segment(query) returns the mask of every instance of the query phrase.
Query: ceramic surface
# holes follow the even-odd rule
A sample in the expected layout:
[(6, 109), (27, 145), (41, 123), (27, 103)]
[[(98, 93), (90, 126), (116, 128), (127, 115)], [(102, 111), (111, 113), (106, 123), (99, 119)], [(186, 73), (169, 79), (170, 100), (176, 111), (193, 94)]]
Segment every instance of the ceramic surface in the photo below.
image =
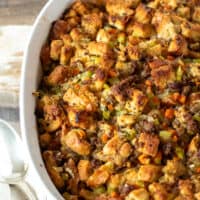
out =
[(73, 0), (50, 0), (44, 7), (38, 16), (34, 24), (28, 45), (25, 53), (22, 70), (22, 74), (20, 90), (20, 115), (22, 135), (24, 142), (30, 158), (30, 163), (33, 167), (44, 188), (49, 195), (54, 199), (59, 200), (64, 200), (52, 182), (47, 172), (42, 159), (38, 140), (38, 136), (35, 112), (36, 99), (32, 94), (32, 92), (36, 91), (38, 87), (42, 73), (41, 71), (40, 58), (40, 50), (42, 46), (47, 38), (52, 22), (59, 18), (68, 6), (69, 7), (73, 2)]

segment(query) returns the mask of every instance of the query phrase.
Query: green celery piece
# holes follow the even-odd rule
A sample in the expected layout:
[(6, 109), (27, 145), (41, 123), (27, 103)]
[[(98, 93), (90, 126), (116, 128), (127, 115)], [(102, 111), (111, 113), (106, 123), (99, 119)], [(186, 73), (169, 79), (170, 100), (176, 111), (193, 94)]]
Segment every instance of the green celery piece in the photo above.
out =
[(200, 115), (198, 113), (194, 115), (193, 118), (194, 119), (199, 122), (200, 122)]
[(110, 118), (110, 113), (111, 115), (110, 111), (106, 110), (104, 110), (103, 113), (103, 117), (105, 120), (109, 120)]
[(88, 79), (92, 77), (93, 73), (91, 71), (87, 71), (81, 74), (81, 80), (83, 81)]
[(183, 71), (180, 65), (177, 70), (176, 75), (177, 81), (181, 81), (183, 76)]
[(183, 160), (185, 156), (184, 150), (180, 147), (176, 147), (175, 150), (175, 152), (178, 158)]
[(159, 137), (164, 141), (169, 141), (171, 138), (171, 132), (170, 132), (166, 130), (163, 130), (159, 132)]
[(183, 61), (186, 63), (200, 63), (200, 59), (195, 59), (185, 58)]
[(103, 186), (99, 186), (101, 187), (96, 188), (92, 191), (94, 191), (94, 193), (99, 195), (105, 193), (105, 187)]

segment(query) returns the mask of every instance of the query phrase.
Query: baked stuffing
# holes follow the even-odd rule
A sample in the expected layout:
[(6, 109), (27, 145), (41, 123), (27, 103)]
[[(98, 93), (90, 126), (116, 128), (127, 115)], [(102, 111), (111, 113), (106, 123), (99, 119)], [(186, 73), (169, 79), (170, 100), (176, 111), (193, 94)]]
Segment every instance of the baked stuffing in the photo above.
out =
[(37, 98), (36, 114), (37, 118), (40, 144), (42, 155), (48, 172), (55, 185), (66, 200), (196, 200), (200, 200), (200, 73), (200, 2), (196, 0), (148, 0), (108, 0), (105, 4), (99, 5), (77, 1), (64, 13), (62, 17), (53, 23), (48, 39), (41, 51), (41, 61), (44, 74), (39, 89), (35, 94)]

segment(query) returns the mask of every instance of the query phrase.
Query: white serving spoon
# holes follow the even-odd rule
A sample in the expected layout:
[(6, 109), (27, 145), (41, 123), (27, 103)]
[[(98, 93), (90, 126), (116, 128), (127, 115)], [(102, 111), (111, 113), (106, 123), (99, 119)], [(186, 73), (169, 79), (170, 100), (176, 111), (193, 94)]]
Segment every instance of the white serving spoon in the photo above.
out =
[(0, 167), (0, 182), (2, 183), (6, 183), (11, 185), (15, 185), (25, 193), (30, 200), (37, 200), (36, 194), (33, 190), (25, 180), (25, 175), (27, 174), (28, 166), (27, 162), (25, 160), (25, 154), (24, 152), (22, 143), (18, 135), (14, 129), (6, 122), (0, 119), (0, 160), (1, 158)]
[(11, 192), (10, 188), (8, 184), (0, 183), (0, 195), (1, 199), (6, 200), (11, 200)]

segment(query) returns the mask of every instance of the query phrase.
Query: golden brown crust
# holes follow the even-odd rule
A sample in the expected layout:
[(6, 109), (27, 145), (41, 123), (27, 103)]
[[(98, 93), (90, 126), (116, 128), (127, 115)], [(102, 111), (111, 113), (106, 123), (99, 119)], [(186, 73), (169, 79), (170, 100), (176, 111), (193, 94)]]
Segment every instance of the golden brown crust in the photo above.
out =
[(92, 14), (84, 15), (84, 16), (82, 20), (81, 24), (87, 33), (93, 36), (95, 36), (98, 31), (102, 26), (103, 25), (102, 20), (102, 13), (90, 13)]
[(182, 35), (177, 35), (170, 43), (168, 49), (168, 50), (170, 53), (174, 53), (176, 55), (184, 56), (188, 55), (188, 46), (187, 42), (184, 37), (180, 36)]
[(160, 11), (156, 11), (154, 15), (152, 20), (152, 24), (155, 26), (157, 34), (157, 37), (161, 38), (165, 38), (167, 40), (173, 39), (176, 35), (177, 34), (177, 30), (175, 25), (172, 21), (171, 17), (169, 13), (165, 13)]
[(44, 67), (49, 65), (51, 63), (50, 56), (50, 47), (48, 45), (44, 45), (41, 50), (40, 56), (41, 62)]
[(81, 1), (80, 0), (76, 2), (75, 2), (72, 7), (72, 9), (80, 15), (88, 14), (89, 13), (89, 9), (87, 5)]
[(194, 23), (184, 22), (181, 24), (181, 28), (182, 34), (183, 36), (192, 40), (197, 41), (200, 39), (200, 25), (198, 23)]
[(111, 49), (108, 44), (101, 42), (90, 42), (88, 46), (88, 50), (91, 55), (101, 56), (109, 54), (112, 52)]
[(94, 123), (92, 119), (92, 118), (89, 113), (84, 110), (81, 110), (78, 106), (77, 108), (75, 107), (68, 107), (67, 110), (69, 121), (71, 125), (71, 126), (84, 129), (90, 128), (88, 127), (92, 124), (90, 123)]
[(90, 145), (85, 139), (85, 132), (80, 129), (74, 129), (70, 131), (65, 135), (62, 138), (63, 145), (69, 148), (73, 151), (81, 155), (88, 155), (90, 152)]
[(63, 46), (63, 41), (61, 40), (53, 40), (51, 44), (50, 51), (50, 55), (51, 59), (55, 60), (56, 61), (60, 59), (61, 51), (61, 50)]
[(141, 133), (139, 139), (138, 138), (139, 151), (147, 155), (154, 156), (152, 157), (156, 156), (156, 155), (158, 151), (158, 147), (160, 142), (158, 137), (155, 135), (145, 133)]
[(144, 24), (137, 22), (135, 22), (132, 28), (133, 29), (132, 36), (136, 37), (145, 38), (150, 38), (150, 36), (152, 36), (154, 32), (154, 30), (151, 24)]
[(47, 151), (43, 153), (43, 157), (46, 163), (47, 170), (51, 177), (53, 181), (57, 188), (58, 187), (60, 189), (62, 189), (64, 186), (64, 182), (62, 178), (58, 172), (52, 167), (56, 166), (56, 163), (53, 157), (53, 155), (51, 151)]
[(193, 186), (192, 182), (189, 180), (180, 180), (179, 183), (179, 187), (180, 193), (183, 197), (191, 199), (194, 199), (193, 192), (194, 194)]
[(197, 22), (200, 22), (200, 7), (199, 6), (194, 8), (194, 12), (192, 16), (192, 19)]
[(168, 193), (167, 193), (165, 185), (161, 184), (154, 182), (156, 183), (151, 183), (153, 184), (149, 185), (149, 191), (150, 191), (152, 195), (155, 200), (164, 200), (168, 198)]
[(70, 28), (66, 21), (62, 20), (57, 20), (59, 21), (56, 21), (52, 28), (50, 37), (52, 40), (59, 39), (65, 34), (70, 31)]
[(148, 164), (150, 165), (144, 165), (139, 168), (138, 175), (138, 179), (142, 181), (149, 182), (154, 182), (158, 180), (161, 175), (161, 167), (154, 165)]
[(131, 60), (140, 60), (141, 56), (141, 51), (138, 46), (136, 46), (129, 44), (127, 48), (128, 54)]
[(61, 65), (65, 65), (68, 64), (73, 54), (73, 48), (70, 46), (63, 46), (61, 49), (60, 55), (61, 53), (60, 58), (60, 63)]
[(95, 111), (97, 108), (97, 99), (95, 95), (86, 88), (88, 87), (81, 87), (77, 86), (79, 87), (70, 88), (67, 90), (63, 97), (63, 100), (66, 102), (71, 106), (77, 106), (81, 108), (86, 109), (88, 111)]
[(81, 181), (85, 181), (89, 178), (91, 171), (90, 161), (88, 160), (80, 160), (78, 164), (78, 168), (77, 166), (79, 174), (79, 176)]
[(168, 65), (164, 65), (160, 67), (152, 70), (151, 73), (152, 78), (155, 85), (160, 88), (163, 89), (167, 86), (167, 83), (172, 82), (175, 80), (175, 74), (174, 74), (172, 66)]
[(147, 24), (151, 22), (152, 14), (152, 9), (148, 7), (144, 4), (140, 3), (142, 4), (139, 4), (137, 8), (136, 7), (135, 15), (134, 17), (136, 21), (141, 22), (139, 23)]
[(66, 78), (70, 76), (68, 67), (62, 66), (60, 65), (56, 67), (50, 74), (46, 79), (47, 84), (50, 85), (56, 85), (64, 82)]

